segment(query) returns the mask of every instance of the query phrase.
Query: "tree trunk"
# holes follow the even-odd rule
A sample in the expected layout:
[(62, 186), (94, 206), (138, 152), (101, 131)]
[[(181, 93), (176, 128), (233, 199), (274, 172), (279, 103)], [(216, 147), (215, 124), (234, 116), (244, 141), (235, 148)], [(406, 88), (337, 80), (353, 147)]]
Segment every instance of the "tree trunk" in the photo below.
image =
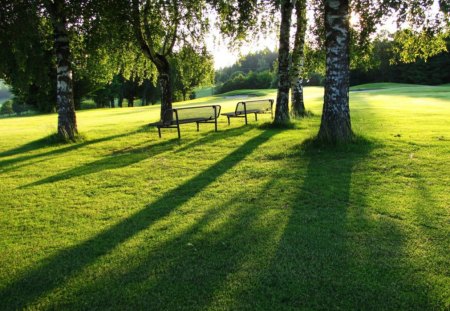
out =
[(142, 98), (142, 106), (147, 106), (148, 104), (148, 93), (150, 81), (148, 79), (144, 79), (143, 83)]
[(274, 123), (285, 123), (289, 121), (289, 91), (290, 87), (289, 68), (289, 49), (291, 18), (293, 7), (295, 4), (295, 0), (281, 0), (281, 14), (280, 35), (279, 44), (278, 67), (278, 79), (279, 79)]
[(50, 6), (49, 10), (51, 18), (54, 34), (54, 47), (57, 63), (57, 94), (58, 128), (58, 135), (65, 139), (73, 139), (78, 132), (76, 118), (73, 91), (72, 71), (70, 61), (71, 55), (69, 45), (69, 39), (66, 27), (67, 26), (64, 11), (64, 2), (60, 0), (55, 0)]
[(125, 85), (124, 76), (123, 78), (122, 74), (119, 74), (119, 81), (120, 85), (119, 90), (118, 103), (118, 107), (122, 108), (123, 107), (124, 91)]
[(128, 99), (127, 97), (128, 107), (134, 107), (134, 97), (129, 97)]
[(349, 0), (325, 0), (325, 7), (326, 53), (326, 75), (324, 101), (323, 111), (320, 128), (318, 136), (320, 140), (334, 143), (339, 142), (347, 142), (351, 140), (353, 135), (351, 130), (351, 126), (349, 106)]
[(166, 57), (158, 54), (159, 61), (157, 66), (158, 74), (158, 80), (160, 84), (161, 90), (161, 113), (160, 111), (161, 120), (166, 121), (172, 121), (172, 115), (165, 112), (172, 108), (172, 90), (170, 70), (170, 65)]
[(306, 109), (305, 108), (303, 94), (303, 83), (304, 61), (304, 50), (307, 21), (306, 16), (306, 0), (297, 0), (296, 5), (296, 16), (297, 24), (294, 42), (294, 49), (292, 53), (291, 87), (291, 114), (295, 117), (301, 117), (305, 116)]

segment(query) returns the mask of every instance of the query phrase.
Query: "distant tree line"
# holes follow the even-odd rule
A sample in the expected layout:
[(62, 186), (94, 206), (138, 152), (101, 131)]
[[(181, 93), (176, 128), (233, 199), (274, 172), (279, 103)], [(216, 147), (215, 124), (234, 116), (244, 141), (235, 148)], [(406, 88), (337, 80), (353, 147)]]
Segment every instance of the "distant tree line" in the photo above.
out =
[(440, 53), (427, 59), (418, 59), (412, 62), (405, 63), (396, 61), (395, 47), (397, 43), (391, 38), (378, 38), (371, 43), (372, 47), (372, 51), (369, 62), (366, 66), (361, 65), (356, 68), (351, 70), (350, 79), (350, 85), (356, 85), (365, 83), (384, 82), (409, 83), (415, 84), (436, 85), (450, 83), (450, 36), (446, 38), (446, 44), (447, 50)]
[[(350, 71), (350, 85), (357, 85), (366, 83), (385, 82), (408, 83), (414, 84), (435, 85), (450, 83), (450, 37), (446, 38), (447, 50), (425, 60), (420, 58), (408, 63), (397, 61), (397, 55), (394, 49), (397, 44), (392, 37), (379, 37), (370, 42), (370, 51), (367, 55), (365, 60), (360, 62), (356, 60)], [(265, 50), (241, 57), (236, 64), (216, 71), (215, 76), (216, 87), (214, 91), (218, 94), (241, 89), (258, 89), (277, 88), (278, 81), (276, 72), (277, 66), (276, 52)], [(303, 81), (303, 85), (316, 86), (323, 86), (325, 77), (323, 70), (324, 58), (321, 62), (311, 63), (309, 71)], [(310, 54), (316, 53), (316, 57), (320, 51), (309, 51)]]
[[(278, 77), (277, 73), (278, 65), (277, 61), (278, 53), (267, 49), (261, 51), (255, 52), (241, 57), (234, 65), (220, 69), (215, 72), (215, 92), (218, 94), (234, 90), (243, 89), (260, 89), (277, 88), (278, 84)], [(324, 65), (319, 63), (317, 60), (319, 53), (308, 48), (308, 63), (304, 66), (306, 76), (302, 82), (305, 85), (316, 86), (323, 85), (324, 76), (323, 69)]]

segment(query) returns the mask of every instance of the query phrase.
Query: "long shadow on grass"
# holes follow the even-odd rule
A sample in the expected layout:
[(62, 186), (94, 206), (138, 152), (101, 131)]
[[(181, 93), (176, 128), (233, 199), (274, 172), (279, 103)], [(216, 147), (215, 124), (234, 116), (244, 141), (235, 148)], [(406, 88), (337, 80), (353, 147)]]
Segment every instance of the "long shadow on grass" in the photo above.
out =
[[(23, 188), (61, 181), (86, 175), (97, 173), (105, 170), (122, 168), (131, 165), (135, 164), (149, 158), (176, 148), (178, 141), (177, 139), (171, 139), (166, 141), (137, 148), (130, 147), (113, 153), (111, 155), (103, 157), (100, 160), (85, 164), (85, 165), (73, 168), (56, 175), (48, 177), (21, 187)], [(224, 131), (218, 135), (210, 134), (185, 145), (175, 151), (175, 152), (182, 151), (214, 141), (216, 141), (227, 138), (231, 135), (232, 136), (240, 135), (252, 128), (250, 127), (241, 127)]]
[[(359, 310), (377, 310), (381, 309), (398, 310), (424, 310), (433, 309), (427, 296), (426, 287), (414, 273), (415, 268), (405, 263), (408, 257), (405, 251), (406, 238), (395, 222), (384, 219), (375, 219), (367, 210), (373, 205), (366, 202), (366, 196), (371, 190), (372, 180), (365, 164), (366, 156), (377, 146), (370, 143), (360, 143), (347, 150), (330, 150), (306, 146), (306, 151), (303, 156), (309, 159), (305, 180), (299, 187), (290, 218), (278, 246), (278, 250), (267, 270), (261, 273), (259, 281), (254, 284), (253, 290), (247, 293), (240, 299), (249, 306), (251, 301), (259, 301), (254, 305), (255, 309), (275, 310), (322, 310), (326, 309)], [(380, 197), (386, 194), (378, 193)]]
[[(0, 170), (4, 172), (8, 170), (6, 167), (30, 160), (49, 156), (53, 156), (80, 149), (81, 148), (95, 144), (123, 137), (130, 136), (139, 132), (139, 130), (134, 132), (129, 133), (125, 133), (103, 137), (98, 139), (90, 140), (80, 143), (76, 143), (65, 146), (62, 145), (60, 148), (36, 154), (30, 154), (17, 157), (0, 161)], [(39, 149), (48, 147), (53, 144), (49, 143), (50, 139), (49, 136), (29, 143), (17, 148), (1, 153), (0, 157), (12, 156), (27, 152), (33, 151)]]
[[(81, 286), (72, 291), (70, 296), (75, 299), (56, 299), (51, 301), (51, 308), (78, 309), (81, 301), (93, 308), (151, 310), (174, 310), (178, 309), (199, 310), (206, 306), (215, 298), (215, 294), (227, 283), (246, 283), (252, 276), (252, 269), (265, 265), (269, 260), (283, 227), (280, 223), (280, 217), (274, 216), (272, 210), (263, 207), (265, 196), (275, 185), (276, 181), (271, 181), (256, 189), (241, 187), (229, 191), (231, 198), (217, 205), (220, 200), (214, 200), (212, 204), (206, 202), (200, 207), (194, 203), (175, 214), (170, 214), (170, 222), (146, 229), (139, 239), (140, 243), (138, 248), (128, 245), (123, 249), (127, 254), (116, 263), (117, 254), (125, 254), (122, 250), (104, 260), (109, 265), (107, 269), (97, 270), (103, 263), (99, 263), (85, 275), (96, 275), (88, 280), (82, 274), (77, 278), (82, 282)], [(238, 285), (229, 289), (226, 296), (231, 296)], [(225, 307), (223, 299), (219, 305), (219, 309), (234, 309)]]
[(22, 309), (36, 301), (41, 296), (64, 284), (66, 280), (81, 272), (86, 267), (102, 257), (119, 245), (142, 231), (152, 226), (155, 222), (178, 208), (204, 189), (222, 175), (237, 164), (261, 145), (277, 133), (276, 131), (266, 131), (251, 139), (209, 168), (176, 188), (169, 191), (160, 198), (143, 209), (117, 224), (80, 244), (64, 250), (45, 260), (36, 267), (23, 275), (17, 280), (8, 285), (0, 291), (0, 308), (5, 309)]

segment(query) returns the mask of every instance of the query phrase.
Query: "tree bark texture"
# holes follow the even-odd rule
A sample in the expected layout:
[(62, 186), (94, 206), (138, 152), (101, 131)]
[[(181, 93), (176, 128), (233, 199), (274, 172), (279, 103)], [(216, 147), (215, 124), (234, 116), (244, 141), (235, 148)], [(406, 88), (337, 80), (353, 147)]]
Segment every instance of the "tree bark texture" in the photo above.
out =
[(349, 0), (325, 0), (325, 7), (326, 53), (326, 75), (324, 101), (323, 111), (320, 128), (318, 136), (321, 140), (333, 143), (340, 142), (347, 142), (351, 140), (353, 135), (351, 130), (351, 126), (349, 106)]
[(56, 0), (51, 4), (50, 13), (54, 34), (54, 47), (57, 63), (57, 99), (58, 121), (58, 135), (65, 138), (73, 139), (78, 132), (75, 110), (73, 91), (72, 71), (70, 62), (71, 56), (69, 44), (69, 37), (67, 31), (67, 27), (66, 18), (64, 12), (64, 1)]
[(297, 0), (295, 8), (296, 8), (296, 31), (294, 39), (294, 48), (292, 53), (291, 82), (291, 114), (295, 117), (301, 117), (305, 116), (306, 109), (305, 109), (303, 93), (303, 83), (304, 61), (304, 55), (305, 37), (307, 24), (306, 13), (306, 0)]
[(160, 61), (157, 63), (160, 63), (156, 65), (158, 73), (158, 79), (161, 89), (161, 120), (166, 121), (172, 121), (172, 114), (166, 114), (165, 112), (170, 109), (172, 109), (172, 87), (170, 70), (170, 66), (169, 62), (166, 57), (158, 54), (157, 56)]
[(274, 123), (285, 123), (289, 121), (289, 92), (290, 86), (289, 63), (289, 51), (290, 31), (292, 12), (296, 0), (281, 0), (281, 16), (280, 33), (279, 44), (278, 67), (278, 88)]

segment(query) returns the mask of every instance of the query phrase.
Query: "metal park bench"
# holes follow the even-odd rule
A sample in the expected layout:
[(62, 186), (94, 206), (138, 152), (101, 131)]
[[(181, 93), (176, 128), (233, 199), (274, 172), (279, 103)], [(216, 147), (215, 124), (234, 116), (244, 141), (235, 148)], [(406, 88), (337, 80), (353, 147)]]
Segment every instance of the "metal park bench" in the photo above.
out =
[(254, 114), (256, 122), (258, 114), (270, 113), (273, 120), (273, 105), (274, 99), (264, 99), (260, 100), (257, 100), (238, 102), (236, 108), (234, 112), (222, 113), (222, 115), (227, 116), (228, 121), (228, 125), (230, 125), (230, 118), (235, 117), (241, 117), (245, 118), (245, 124), (247, 124), (247, 114)]
[(217, 119), (220, 115), (221, 105), (209, 105), (207, 106), (200, 106), (186, 107), (176, 108), (170, 109), (165, 112), (163, 120), (155, 124), (158, 128), (159, 137), (161, 138), (161, 128), (177, 128), (178, 134), (178, 138), (181, 138), (180, 129), (180, 124), (193, 123), (197, 123), (197, 131), (199, 131), (199, 123), (215, 123), (215, 130), (217, 133)]

